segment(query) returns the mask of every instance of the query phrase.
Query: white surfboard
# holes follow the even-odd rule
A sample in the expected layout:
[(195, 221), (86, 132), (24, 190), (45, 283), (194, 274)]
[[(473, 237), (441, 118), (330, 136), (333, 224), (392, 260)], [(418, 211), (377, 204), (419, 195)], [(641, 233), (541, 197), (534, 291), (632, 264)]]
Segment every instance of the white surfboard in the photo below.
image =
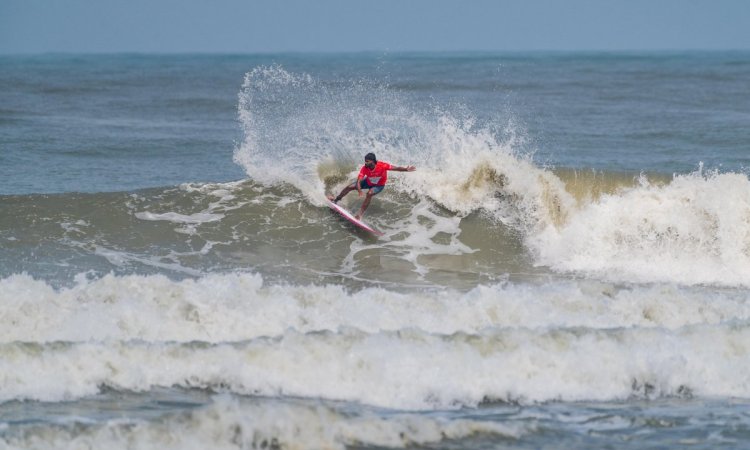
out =
[(364, 222), (355, 218), (354, 215), (342, 207), (335, 203), (330, 200), (327, 200), (328, 206), (350, 222), (359, 228), (369, 232), (377, 236), (383, 236), (385, 233), (380, 232)]

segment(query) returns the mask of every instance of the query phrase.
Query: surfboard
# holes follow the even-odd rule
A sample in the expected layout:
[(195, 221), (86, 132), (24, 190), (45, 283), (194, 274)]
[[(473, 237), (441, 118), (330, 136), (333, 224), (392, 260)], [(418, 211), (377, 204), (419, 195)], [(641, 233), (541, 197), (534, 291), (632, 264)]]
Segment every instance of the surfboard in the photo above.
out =
[(353, 214), (352, 214), (344, 208), (335, 203), (330, 200), (326, 200), (328, 205), (331, 209), (335, 211), (350, 222), (359, 228), (369, 232), (377, 236), (383, 236), (385, 233), (380, 232), (364, 222), (355, 218)]

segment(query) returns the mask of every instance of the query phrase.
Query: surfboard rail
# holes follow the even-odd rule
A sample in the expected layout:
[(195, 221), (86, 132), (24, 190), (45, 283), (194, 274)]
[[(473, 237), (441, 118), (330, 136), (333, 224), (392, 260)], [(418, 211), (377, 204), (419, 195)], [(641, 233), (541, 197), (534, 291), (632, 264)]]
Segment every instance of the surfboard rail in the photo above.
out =
[(384, 234), (362, 221), (357, 219), (347, 210), (339, 205), (328, 199), (327, 198), (327, 203), (330, 208), (335, 211), (340, 215), (359, 228), (369, 232), (377, 236), (383, 236)]

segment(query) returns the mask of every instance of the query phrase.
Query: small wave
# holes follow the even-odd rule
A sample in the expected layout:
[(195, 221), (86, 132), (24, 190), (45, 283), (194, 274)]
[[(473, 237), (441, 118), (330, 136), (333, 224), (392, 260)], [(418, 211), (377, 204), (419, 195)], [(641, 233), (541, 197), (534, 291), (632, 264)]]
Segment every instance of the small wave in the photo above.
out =
[(0, 443), (7, 448), (58, 449), (62, 443), (74, 443), (92, 448), (123, 449), (156, 448), (167, 449), (243, 448), (296, 449), (322, 448), (343, 450), (354, 446), (369, 446), (381, 448), (408, 448), (418, 445), (434, 445), (446, 440), (453, 440), (480, 435), (513, 441), (524, 435), (526, 431), (524, 426), (507, 425), (474, 419), (450, 419), (403, 413), (381, 416), (366, 412), (353, 413), (325, 405), (290, 401), (285, 402), (243, 401), (224, 396), (215, 396), (209, 405), (189, 412), (166, 415), (154, 421), (113, 420), (101, 423), (83, 423), (72, 421), (56, 426), (28, 425), (9, 436), (0, 436)]
[(279, 336), (289, 329), (304, 333), (352, 328), (370, 333), (416, 328), (433, 334), (478, 333), (485, 329), (520, 327), (531, 329), (582, 327), (595, 329), (633, 327), (678, 329), (690, 325), (717, 325), (734, 320), (750, 320), (750, 308), (744, 291), (715, 291), (664, 285), (623, 287), (597, 282), (552, 282), (539, 285), (508, 283), (481, 285), (467, 292), (444, 290), (416, 292), (397, 292), (380, 288), (368, 288), (351, 292), (339, 285), (270, 285), (258, 274), (214, 274), (175, 282), (164, 276), (106, 276), (93, 282), (81, 277), (75, 287), (58, 289), (26, 275), (18, 275), (0, 280), (0, 342), (29, 341), (33, 342), (131, 340), (188, 342), (197, 340), (211, 343), (241, 341), (266, 336)]
[(118, 390), (141, 392), (157, 388), (177, 387), (227, 391), (241, 395), (286, 396), (348, 401), (395, 409), (451, 409), (477, 405), (487, 400), (526, 403), (550, 401), (605, 401), (682, 396), (750, 398), (745, 375), (750, 368), (747, 357), (750, 330), (746, 322), (725, 326), (694, 326), (672, 331), (661, 329), (557, 329), (540, 332), (524, 329), (493, 329), (474, 334), (437, 335), (414, 329), (369, 334), (354, 330), (308, 333), (289, 331), (278, 337), (220, 344), (125, 341), (108, 342), (0, 343), (3, 364), (0, 368), (1, 399), (58, 401), (75, 399), (96, 394), (103, 385)]

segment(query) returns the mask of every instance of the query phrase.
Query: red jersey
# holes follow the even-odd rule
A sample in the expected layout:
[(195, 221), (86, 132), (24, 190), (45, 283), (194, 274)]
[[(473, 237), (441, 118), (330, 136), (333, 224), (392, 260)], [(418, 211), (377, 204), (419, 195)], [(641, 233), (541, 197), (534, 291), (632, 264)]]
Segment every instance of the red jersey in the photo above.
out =
[(362, 166), (357, 179), (366, 178), (369, 186), (385, 186), (387, 179), (387, 171), (391, 169), (392, 165), (386, 162), (378, 161), (373, 169), (366, 168), (368, 166)]

